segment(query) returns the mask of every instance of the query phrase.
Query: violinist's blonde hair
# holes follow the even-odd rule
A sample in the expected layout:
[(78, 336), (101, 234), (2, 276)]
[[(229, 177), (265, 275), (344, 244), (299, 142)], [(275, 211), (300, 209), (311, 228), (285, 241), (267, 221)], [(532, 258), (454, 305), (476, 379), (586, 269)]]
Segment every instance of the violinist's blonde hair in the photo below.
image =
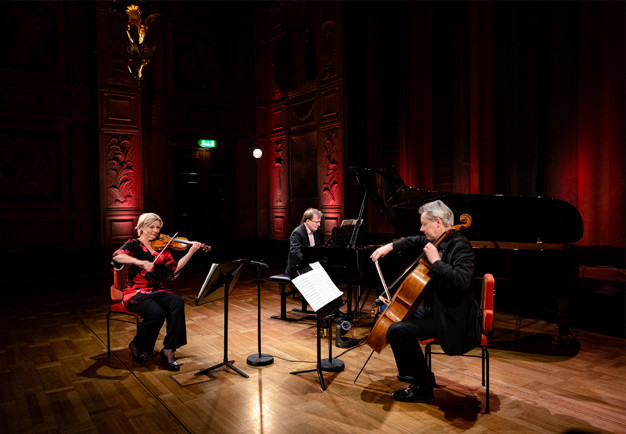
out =
[(434, 221), (438, 218), (440, 218), (446, 227), (451, 227), (454, 223), (454, 215), (451, 209), (440, 200), (435, 200), (437, 201), (430, 202), (423, 205), (419, 208), (419, 214), (425, 214), (425, 217), (429, 220)]
[(154, 222), (158, 220), (162, 227), (163, 225), (163, 221), (160, 216), (154, 213), (144, 213), (139, 216), (137, 224), (135, 228), (137, 232), (139, 237), (141, 237), (144, 228), (148, 226)]

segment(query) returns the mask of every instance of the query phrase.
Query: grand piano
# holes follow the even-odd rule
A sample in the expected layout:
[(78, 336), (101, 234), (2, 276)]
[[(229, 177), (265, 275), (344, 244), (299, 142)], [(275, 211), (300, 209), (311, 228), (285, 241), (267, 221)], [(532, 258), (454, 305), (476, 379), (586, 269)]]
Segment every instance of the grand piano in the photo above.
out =
[[(375, 272), (369, 256), (375, 247), (396, 238), (418, 234), (420, 226), (418, 209), (424, 203), (440, 199), (454, 211), (456, 224), (460, 215), (467, 212), (472, 218), (472, 224), (465, 232), (475, 251), (477, 263), (475, 276), (478, 281), (488, 271), (502, 284), (526, 296), (520, 296), (524, 303), (538, 307), (555, 304), (560, 336), (567, 337), (570, 333), (568, 312), (569, 292), (578, 274), (578, 249), (573, 243), (579, 240), (583, 233), (583, 221), (577, 209), (569, 203), (554, 198), (493, 195), (465, 194), (421, 190), (406, 185), (394, 168), (350, 168), (365, 192), (361, 208), (354, 225), (335, 229), (326, 246), (305, 249), (305, 262), (320, 261), (334, 281), (349, 284), (348, 301), (350, 309), (353, 302), (352, 286), (372, 285)], [(387, 236), (380, 234), (374, 236), (364, 231), (363, 216), (367, 197), (375, 203), (394, 233)], [(397, 266), (398, 270), (413, 258), (399, 258)], [(361, 292), (357, 291), (356, 308)], [(352, 316), (358, 320), (358, 312)]]

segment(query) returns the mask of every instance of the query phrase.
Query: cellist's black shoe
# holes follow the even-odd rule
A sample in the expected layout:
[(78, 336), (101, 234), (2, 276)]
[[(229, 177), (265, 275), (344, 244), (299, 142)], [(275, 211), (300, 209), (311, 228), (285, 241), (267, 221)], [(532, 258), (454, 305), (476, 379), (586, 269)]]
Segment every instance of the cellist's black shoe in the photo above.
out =
[(425, 401), (433, 398), (434, 394), (431, 386), (425, 386), (413, 383), (406, 388), (401, 390), (392, 392), (392, 396), (395, 400), (405, 402), (410, 402)]
[[(398, 380), (405, 383), (416, 383), (418, 382), (416, 377), (415, 376), (405, 375), (398, 374), (397, 377)], [(435, 380), (435, 378), (434, 373), (431, 372), (429, 376), (429, 381), (431, 386), (436, 388), (437, 386)]]
[(402, 375), (398, 374), (397, 377), (398, 380), (405, 383), (416, 383), (417, 381), (416, 377), (414, 376), (406, 375)]

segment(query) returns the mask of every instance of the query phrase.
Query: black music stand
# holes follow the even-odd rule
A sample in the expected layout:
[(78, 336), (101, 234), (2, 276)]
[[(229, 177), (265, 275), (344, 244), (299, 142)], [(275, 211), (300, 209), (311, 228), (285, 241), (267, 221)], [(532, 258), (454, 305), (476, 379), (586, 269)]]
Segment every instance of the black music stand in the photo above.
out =
[(234, 360), (229, 361), (227, 357), (228, 339), (228, 301), (230, 285), (234, 288), (240, 273), (240, 272), (247, 263), (247, 259), (239, 259), (231, 262), (217, 265), (213, 264), (209, 273), (202, 287), (195, 300), (195, 304), (199, 305), (209, 301), (209, 295), (214, 293), (218, 290), (223, 287), (224, 297), (224, 356), (222, 362), (198, 372), (194, 375), (196, 376), (205, 374), (214, 369), (225, 366), (231, 369), (247, 379), (249, 376), (234, 366), (233, 367)]
[[(317, 372), (321, 387), (325, 392), (326, 388), (322, 372), (324, 371), (331, 372), (340, 372), (344, 370), (345, 366), (342, 360), (332, 358), (331, 350), (332, 346), (332, 338), (329, 336), (329, 358), (325, 359), (321, 359), (321, 335), (322, 321), (324, 320), (330, 323), (337, 309), (343, 305), (342, 297), (339, 297), (317, 311), (316, 315), (317, 319), (317, 353), (316, 368), (312, 369), (289, 372), (294, 375), (311, 372)], [(331, 328), (329, 325), (329, 335), (330, 333)]]

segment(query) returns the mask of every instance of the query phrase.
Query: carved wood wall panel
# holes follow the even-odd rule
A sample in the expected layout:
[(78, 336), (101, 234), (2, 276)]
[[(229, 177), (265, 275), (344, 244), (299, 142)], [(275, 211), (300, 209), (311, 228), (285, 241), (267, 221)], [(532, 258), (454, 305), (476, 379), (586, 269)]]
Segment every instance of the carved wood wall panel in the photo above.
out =
[(334, 87), (327, 89), (322, 89), (320, 92), (320, 102), (321, 122), (323, 123), (336, 121), (340, 120), (343, 111), (342, 108), (343, 100), (341, 92), (342, 88), (340, 87)]
[(230, 38), (226, 35), (221, 33), (210, 33), (200, 27), (191, 27), (174, 24), (168, 26), (168, 40), (172, 41), (168, 45), (168, 56), (170, 60), (167, 65), (172, 78), (168, 81), (169, 87), (168, 91), (169, 95), (176, 95), (193, 94), (196, 98), (198, 93), (227, 98), (231, 97), (232, 81), (232, 47)]
[(74, 97), (71, 89), (39, 87), (34, 89), (32, 85), (2, 84), (0, 87), (0, 111), (4, 117), (22, 118), (27, 116), (34, 119), (59, 120), (66, 120), (72, 116), (72, 110)]
[(101, 173), (104, 190), (101, 197), (101, 207), (102, 211), (121, 210), (141, 210), (143, 205), (142, 168), (140, 161), (141, 149), (140, 136), (133, 133), (103, 132), (101, 139)]
[(66, 47), (63, 40), (65, 36), (66, 27), (72, 30), (73, 26), (66, 26), (65, 20), (65, 7), (63, 2), (43, 1), (35, 2), (0, 2), (0, 15), (4, 18), (2, 32), (2, 54), (0, 58), (0, 71), (13, 75), (16, 70), (20, 72), (18, 79), (24, 81), (32, 79), (39, 79), (44, 82), (54, 81), (59, 82), (63, 80), (66, 71), (65, 64)]
[(4, 206), (14, 207), (23, 204), (41, 205), (45, 203), (56, 208), (63, 207), (63, 182), (67, 183), (67, 167), (65, 159), (66, 151), (66, 137), (61, 135), (61, 130), (36, 130), (31, 126), (22, 125), (21, 127), (4, 125), (0, 127), (0, 152), (3, 169), (0, 173), (0, 202)]
[[(276, 3), (271, 11), (272, 23), (271, 38), (274, 51), (274, 104), (270, 121), (274, 144), (280, 135), (280, 153), (274, 152), (273, 158), (280, 156), (281, 166), (270, 171), (271, 180), (270, 199), (272, 206), (270, 210), (270, 220), (273, 224), (271, 236), (278, 239), (287, 239), (291, 231), (300, 221), (303, 211), (310, 207), (317, 207), (325, 213), (324, 230), (328, 234), (343, 220), (344, 194), (344, 102), (342, 49), (341, 40), (341, 9), (336, 2), (286, 3)], [(289, 179), (289, 186), (284, 185), (285, 177)]]
[(318, 145), (318, 159), (321, 170), (319, 175), (320, 187), (319, 195), (321, 199), (321, 205), (323, 208), (330, 207), (341, 207), (343, 203), (344, 168), (343, 153), (343, 141), (341, 126), (337, 125), (321, 131), (320, 142)]
[(220, 129), (236, 131), (239, 125), (238, 112), (236, 109), (198, 104), (184, 103), (169, 101), (163, 101), (163, 127), (173, 126), (174, 127), (192, 127), (201, 128), (206, 131), (208, 129)]
[[(343, 70), (342, 51), (341, 47), (342, 41), (341, 28), (336, 20), (341, 18), (336, 16), (331, 19), (324, 21), (320, 30), (320, 48), (318, 52), (319, 59), (318, 64), (320, 69), (319, 74), (321, 80), (325, 81), (335, 79), (343, 75)], [(340, 11), (332, 11), (337, 13)]]
[(300, 129), (315, 127), (317, 120), (316, 113), (318, 110), (317, 101), (315, 92), (308, 92), (291, 99), (290, 104), (290, 127), (292, 131), (302, 130)]
[[(0, 62), (0, 185), (0, 237), (15, 246), (11, 254), (26, 252), (30, 255), (45, 251), (78, 250), (93, 246), (94, 223), (95, 173), (89, 163), (98, 159), (90, 150), (93, 134), (89, 129), (93, 100), (90, 93), (93, 84), (85, 66), (83, 37), (90, 6), (76, 2), (37, 1), (33, 2), (1, 2), (0, 13), (4, 24), (0, 30), (2, 44)], [(71, 46), (70, 41), (78, 40), (67, 35), (81, 35), (81, 41)], [(69, 53), (80, 53), (70, 64), (67, 60)]]
[(288, 184), (288, 154), (286, 145), (286, 141), (284, 137), (274, 137), (271, 142), (272, 146), (271, 158), (272, 160), (270, 168), (271, 174), (270, 190), (271, 206), (275, 209), (286, 209), (287, 205), (287, 199), (289, 195)]
[(289, 141), (289, 157), (290, 186), (289, 193), (291, 201), (296, 200), (313, 200), (316, 201), (307, 207), (318, 207), (317, 200), (319, 195), (318, 186), (318, 161), (317, 136), (315, 131), (301, 133), (303, 134), (292, 135)]
[(284, 108), (282, 105), (277, 107), (273, 107), (271, 111), (271, 119), (270, 117), (271, 126), (270, 130), (272, 134), (276, 134), (284, 132), (285, 128), (285, 123)]
[(125, 88), (138, 89), (139, 85), (132, 77), (128, 71), (126, 49), (127, 40), (125, 34), (126, 24), (124, 18), (119, 14), (110, 10), (105, 3), (99, 4), (96, 16), (96, 26), (99, 37), (97, 39), (97, 52), (98, 80), (100, 88), (109, 89), (118, 89)]
[(88, 205), (89, 187), (87, 181), (87, 153), (70, 154), (71, 150), (84, 144), (85, 137), (81, 137), (83, 126), (75, 126), (72, 130), (73, 134), (69, 135), (67, 126), (61, 123), (28, 123), (13, 121), (0, 123), (0, 233), (2, 239), (14, 246), (13, 252), (85, 248), (89, 246), (93, 230)]

